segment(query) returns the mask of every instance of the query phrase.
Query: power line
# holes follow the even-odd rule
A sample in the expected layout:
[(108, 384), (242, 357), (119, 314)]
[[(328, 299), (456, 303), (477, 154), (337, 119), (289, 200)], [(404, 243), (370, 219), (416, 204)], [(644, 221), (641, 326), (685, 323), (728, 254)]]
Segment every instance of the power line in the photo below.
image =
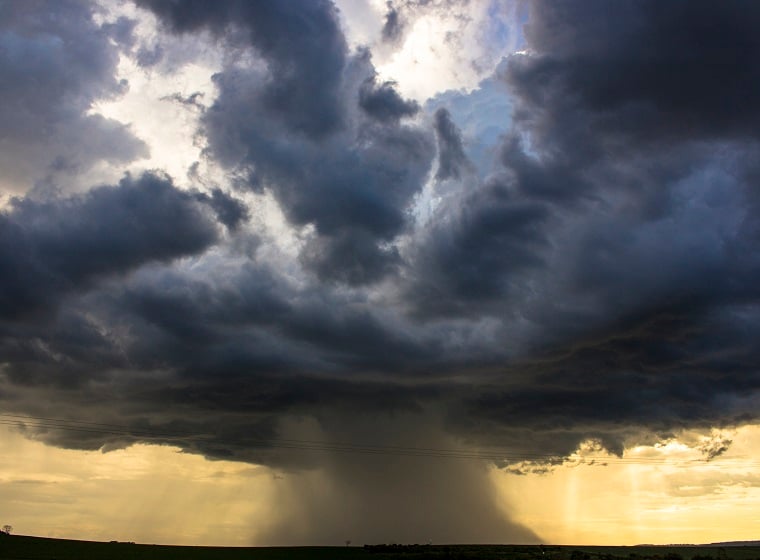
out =
[[(265, 449), (291, 450), (419, 457), (466, 459), (516, 463), (593, 464), (673, 464), (665, 458), (646, 457), (564, 457), (550, 454), (530, 453), (518, 453), (496, 448), (488, 450), (473, 450), (364, 444), (353, 442), (334, 442), (314, 440), (279, 438), (234, 438), (212, 434), (152, 428), (134, 428), (123, 425), (27, 415), (0, 413), (0, 425), (27, 427), (42, 430), (49, 429), (101, 435), (122, 436), (137, 439), (158, 439), (186, 443), (208, 440), (215, 443)], [(712, 465), (707, 460), (687, 460), (688, 465)], [(742, 464), (748, 466), (760, 466), (755, 462)]]

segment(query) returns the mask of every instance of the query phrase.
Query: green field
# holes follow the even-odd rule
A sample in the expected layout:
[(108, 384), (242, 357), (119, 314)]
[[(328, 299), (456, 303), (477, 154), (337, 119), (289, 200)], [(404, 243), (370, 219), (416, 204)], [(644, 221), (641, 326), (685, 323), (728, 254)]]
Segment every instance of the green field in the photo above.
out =
[(250, 560), (323, 559), (348, 560), (359, 559), (372, 560), (395, 559), (404, 560), (457, 559), (569, 560), (760, 560), (760, 546), (646, 546), (624, 547), (559, 546), (467, 545), (416, 545), (412, 546), (382, 545), (363, 547), (258, 547), (246, 548), (224, 547), (195, 547), (94, 542), (0, 535), (0, 560), (212, 560)]

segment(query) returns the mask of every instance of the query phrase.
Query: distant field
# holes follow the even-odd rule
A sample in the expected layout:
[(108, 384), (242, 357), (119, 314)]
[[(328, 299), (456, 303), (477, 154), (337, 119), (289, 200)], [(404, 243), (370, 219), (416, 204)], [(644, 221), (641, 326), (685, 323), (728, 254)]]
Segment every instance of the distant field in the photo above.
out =
[(410, 546), (382, 545), (367, 547), (267, 547), (245, 548), (219, 547), (192, 547), (79, 541), (20, 536), (0, 536), (0, 559), (7, 560), (247, 560), (290, 560), (308, 559), (343, 560), (362, 559), (369, 560), (398, 559), (402, 560), (455, 559), (577, 560), (760, 560), (760, 546), (646, 546), (624, 547), (558, 546), (464, 545), (432, 545)]

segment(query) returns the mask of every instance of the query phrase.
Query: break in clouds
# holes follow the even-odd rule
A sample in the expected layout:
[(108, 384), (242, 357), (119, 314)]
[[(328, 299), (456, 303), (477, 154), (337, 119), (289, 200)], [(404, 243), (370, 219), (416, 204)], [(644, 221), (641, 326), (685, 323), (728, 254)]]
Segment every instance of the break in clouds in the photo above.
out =
[[(337, 7), (327, 0), (286, 2), (137, 0), (133, 17), (155, 21), (157, 34), (149, 39), (137, 33), (137, 19), (104, 20), (102, 6), (80, 1), (0, 2), (0, 232), (0, 406), (4, 412), (128, 426), (134, 435), (26, 428), (29, 435), (53, 445), (79, 449), (115, 448), (137, 441), (169, 443), (206, 456), (263, 464), (288, 472), (322, 468), (330, 497), (303, 492), (299, 503), (303, 543), (341, 536), (348, 518), (367, 540), (418, 538), (401, 530), (415, 521), (430, 538), (469, 541), (533, 541), (538, 537), (500, 517), (481, 466), (409, 458), (292, 451), (268, 443), (282, 438), (468, 450), (498, 446), (516, 460), (567, 456), (589, 439), (618, 454), (631, 445), (668, 439), (683, 429), (707, 430), (756, 422), (760, 389), (760, 253), (760, 65), (760, 6), (745, 2), (673, 2), (535, 1), (511, 30), (523, 47), (502, 60), (473, 91), (447, 91), (425, 102), (407, 99), (375, 70), (372, 46), (350, 47)], [(122, 56), (158, 80), (204, 52), (178, 52), (182, 40), (222, 52), (211, 99), (185, 91), (174, 97), (198, 110), (197, 138), (207, 164), (221, 170), (213, 182), (190, 169), (191, 188), (159, 169), (127, 174), (115, 184), (86, 184), (85, 175), (98, 165), (118, 169), (149, 155), (149, 143), (126, 124), (90, 110), (99, 101), (119, 99), (131, 85), (117, 71)], [(391, 2), (375, 43), (387, 49), (404, 40), (410, 20), (426, 10), (446, 10), (457, 2)], [(269, 200), (281, 213), (284, 231), (276, 236), (257, 219)], [(286, 527), (274, 527), (271, 541), (288, 539)]]

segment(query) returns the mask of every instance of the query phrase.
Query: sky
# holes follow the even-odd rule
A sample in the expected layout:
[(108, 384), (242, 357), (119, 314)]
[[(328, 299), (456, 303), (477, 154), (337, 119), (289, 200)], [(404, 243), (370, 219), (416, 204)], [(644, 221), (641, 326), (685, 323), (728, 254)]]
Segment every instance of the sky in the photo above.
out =
[(707, 542), (757, 539), (760, 516), (760, 252), (760, 65), (760, 5), (743, 1), (463, 0), (222, 0), (0, 0), (0, 496), (0, 522), (25, 535), (182, 544), (281, 545), (401, 542), (616, 544)]

